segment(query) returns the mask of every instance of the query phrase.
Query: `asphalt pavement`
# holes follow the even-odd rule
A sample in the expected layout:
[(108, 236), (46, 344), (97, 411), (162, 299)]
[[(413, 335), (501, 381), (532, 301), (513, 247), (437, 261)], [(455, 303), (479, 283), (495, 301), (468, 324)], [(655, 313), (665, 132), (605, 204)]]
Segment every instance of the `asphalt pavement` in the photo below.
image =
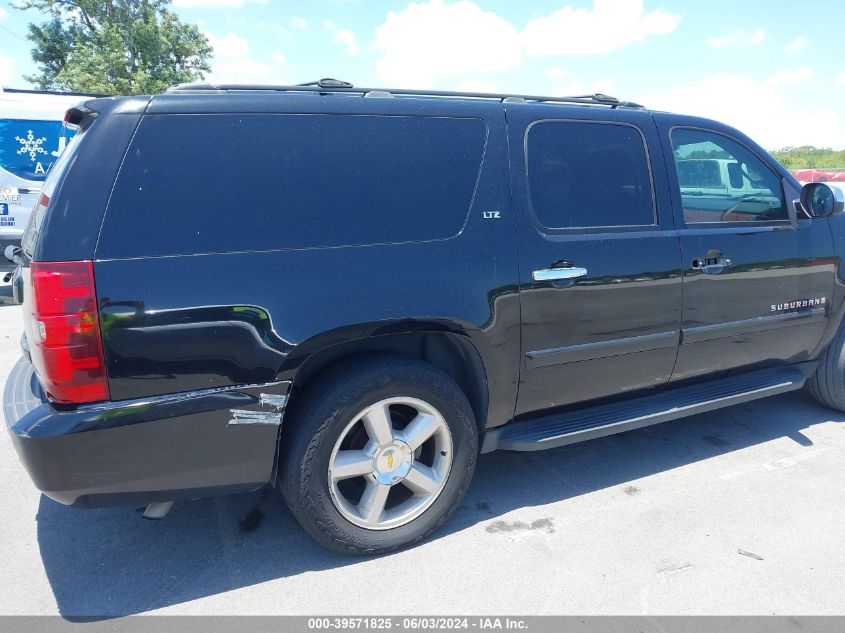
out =
[[(136, 507), (89, 510), (69, 509), (38, 494), (14, 452), (7, 433), (0, 434), (0, 614), (60, 614), (68, 618), (150, 613), (187, 614), (477, 615), (512, 614), (844, 614), (845, 605), (845, 414), (819, 407), (801, 391), (573, 446), (527, 454), (500, 452), (482, 456), (470, 492), (447, 527), (419, 547), (380, 558), (357, 558), (326, 552), (306, 536), (273, 490), (177, 504), (166, 520), (144, 521)], [(20, 354), (21, 306), (0, 305), (0, 383)]]

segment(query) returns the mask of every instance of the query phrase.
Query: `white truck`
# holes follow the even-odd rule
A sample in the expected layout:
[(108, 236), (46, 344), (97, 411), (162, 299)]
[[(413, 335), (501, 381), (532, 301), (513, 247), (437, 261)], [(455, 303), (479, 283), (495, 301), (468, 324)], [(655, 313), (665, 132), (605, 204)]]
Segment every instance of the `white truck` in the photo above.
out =
[[(74, 133), (63, 125), (64, 114), (72, 106), (79, 102), (86, 95), (56, 93), (28, 90), (0, 89), (0, 256), (10, 244), (18, 247), (32, 209), (37, 202), (40, 189), (47, 173)], [(4, 257), (0, 257), (0, 271), (13, 269), (14, 265)]]
[[(752, 167), (729, 158), (711, 157), (676, 156), (676, 163), (680, 187), (684, 200), (684, 215), (689, 222), (746, 221), (766, 220), (772, 204), (776, 203), (769, 190)], [(725, 210), (725, 200), (734, 202)]]
[(677, 160), (678, 173), (680, 185), (683, 190), (699, 190), (709, 193), (723, 193), (734, 197), (751, 194), (761, 190), (761, 185), (757, 184), (756, 175), (748, 173), (745, 166), (735, 160), (726, 158), (686, 158)]

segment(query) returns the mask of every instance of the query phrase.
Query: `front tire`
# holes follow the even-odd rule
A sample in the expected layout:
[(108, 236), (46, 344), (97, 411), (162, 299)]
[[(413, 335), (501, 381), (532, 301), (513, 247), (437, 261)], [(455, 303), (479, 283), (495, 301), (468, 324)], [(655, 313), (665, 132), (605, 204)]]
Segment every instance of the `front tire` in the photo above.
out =
[(407, 357), (382, 355), (342, 363), (309, 386), (294, 400), (286, 418), (280, 446), (279, 486), (289, 507), (303, 528), (323, 545), (337, 551), (360, 554), (381, 554), (419, 542), (444, 523), (462, 500), (473, 473), (478, 451), (478, 434), (473, 412), (463, 392), (450, 378), (431, 366)]
[(819, 364), (814, 375), (807, 380), (807, 388), (812, 397), (821, 404), (840, 411), (845, 411), (845, 324), (843, 324), (830, 344), (820, 358)]

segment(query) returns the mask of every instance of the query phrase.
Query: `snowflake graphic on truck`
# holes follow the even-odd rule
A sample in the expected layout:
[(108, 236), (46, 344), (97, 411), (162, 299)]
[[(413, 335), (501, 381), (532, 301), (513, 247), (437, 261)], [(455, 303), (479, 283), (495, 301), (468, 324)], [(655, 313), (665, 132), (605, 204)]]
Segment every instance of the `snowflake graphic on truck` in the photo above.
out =
[(35, 161), (38, 154), (42, 154), (47, 155), (47, 151), (40, 146), (48, 139), (44, 137), (35, 138), (34, 134), (32, 130), (28, 130), (26, 138), (18, 136), (15, 137), (18, 142), (21, 143), (22, 147), (18, 149), (17, 154), (29, 154), (31, 161)]
[[(4, 118), (0, 115), (0, 188), (12, 186), (19, 187), (26, 187), (28, 183), (20, 183), (20, 178), (32, 185), (30, 189), (34, 190), (45, 178), (47, 172), (54, 161), (62, 152), (66, 144), (74, 135), (72, 130), (65, 129), (61, 120), (48, 120)], [(24, 204), (29, 209), (35, 202), (28, 197)]]

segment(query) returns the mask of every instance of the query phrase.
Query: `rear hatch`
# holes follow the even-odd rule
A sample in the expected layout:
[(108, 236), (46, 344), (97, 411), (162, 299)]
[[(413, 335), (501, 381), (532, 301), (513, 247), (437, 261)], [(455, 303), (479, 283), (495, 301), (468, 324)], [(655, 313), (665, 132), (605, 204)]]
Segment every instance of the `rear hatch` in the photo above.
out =
[(31, 210), (21, 243), (24, 254), (31, 262), (38, 240), (39, 234), (48, 211), (50, 200), (57, 191), (63, 180), (88, 128), (87, 128), (74, 135), (57, 160), (51, 168), (42, 188), (37, 194), (33, 193), (35, 203)]
[(51, 170), (31, 214), (21, 245), (23, 263), (16, 276), (15, 282), (23, 302), (25, 342), (21, 345), (50, 401), (66, 404), (75, 404), (109, 399), (98, 320), (92, 261), (35, 261), (34, 256), (47, 215), (55, 210), (55, 199), (95, 118), (79, 110), (69, 110), (66, 118), (87, 122), (79, 130)]
[[(139, 118), (138, 99), (98, 99), (70, 109), (65, 123), (78, 131), (49, 173), (32, 212), (21, 242), (20, 265), (15, 274), (15, 296), (23, 303), (24, 335), (22, 346), (46, 395), (53, 402), (64, 406), (109, 400), (109, 387), (103, 352), (94, 274), (93, 255), (108, 196), (128, 142)], [(119, 108), (129, 102), (129, 112), (122, 113)]]

